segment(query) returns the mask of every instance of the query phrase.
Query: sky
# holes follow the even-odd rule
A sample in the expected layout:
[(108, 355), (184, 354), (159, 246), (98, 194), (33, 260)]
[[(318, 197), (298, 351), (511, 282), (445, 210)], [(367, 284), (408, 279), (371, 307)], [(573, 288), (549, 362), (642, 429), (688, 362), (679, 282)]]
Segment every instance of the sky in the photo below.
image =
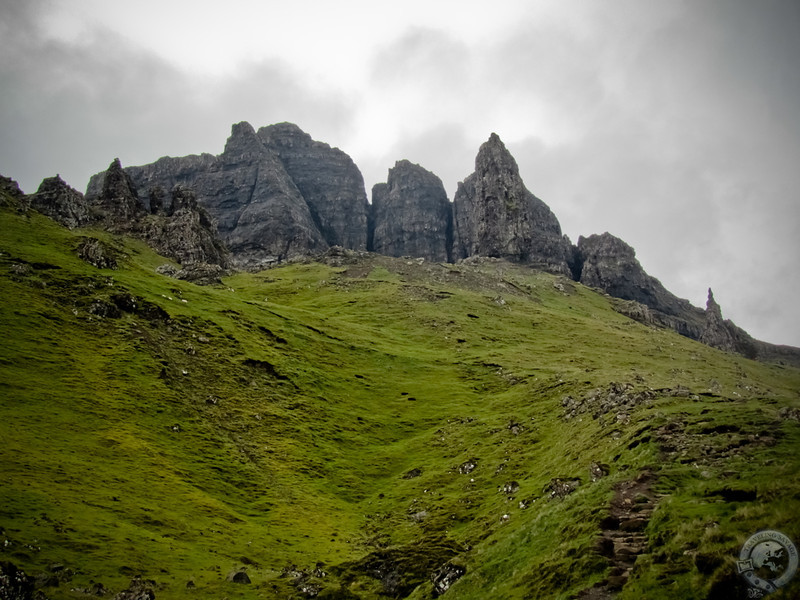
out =
[(34, 192), (43, 178), (58, 174), (79, 191), (117, 156), (125, 166), (150, 163), (162, 156), (222, 152), (232, 124), (245, 120), (257, 127), (287, 121), (350, 155), (362, 171), (368, 194), (398, 159), (409, 159), (440, 176), (452, 201), (458, 183), (472, 172), (478, 147), (496, 131), (516, 159), (527, 187), (550, 206), (570, 239), (608, 231), (633, 246), (643, 267), (674, 293), (703, 308), (710, 286), (725, 316), (760, 340), (800, 346), (800, 275), (800, 3), (795, 0), (457, 0), (362, 1), (276, 0), (0, 0), (0, 173), (16, 179), (25, 192)]

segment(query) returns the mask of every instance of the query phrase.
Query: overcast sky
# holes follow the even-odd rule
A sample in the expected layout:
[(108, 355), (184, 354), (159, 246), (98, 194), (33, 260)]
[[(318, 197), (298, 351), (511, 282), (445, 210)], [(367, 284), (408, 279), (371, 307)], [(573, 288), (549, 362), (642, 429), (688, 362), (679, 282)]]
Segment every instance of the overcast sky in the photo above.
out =
[(42, 178), (57, 173), (82, 192), (91, 174), (105, 169), (115, 156), (126, 165), (148, 164), (161, 156), (221, 152), (232, 124), (247, 119), (254, 127), (292, 121), (316, 138), (346, 151), (362, 169), (368, 191), (403, 157), (424, 166), (442, 178), (451, 200), (457, 184), (473, 170), (478, 146), (496, 131), (518, 161), (526, 186), (550, 206), (570, 238), (609, 231), (632, 245), (645, 269), (673, 292), (704, 308), (707, 288), (712, 287), (724, 314), (759, 339), (800, 346), (800, 276), (800, 3), (795, 0), (492, 0), (405, 0), (401, 2), (346, 0), (137, 0), (0, 0), (0, 172), (17, 180), (25, 192), (34, 192)]

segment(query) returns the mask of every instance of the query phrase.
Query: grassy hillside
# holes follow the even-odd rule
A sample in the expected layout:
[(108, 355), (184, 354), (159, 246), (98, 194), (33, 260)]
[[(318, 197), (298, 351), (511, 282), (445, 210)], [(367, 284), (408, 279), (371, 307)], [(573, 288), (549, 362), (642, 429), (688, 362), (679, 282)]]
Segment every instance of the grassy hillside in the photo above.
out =
[[(800, 544), (800, 372), (725, 354), (667, 331), (647, 328), (613, 311), (608, 298), (568, 280), (492, 260), (452, 266), (353, 254), (227, 277), (222, 286), (201, 287), (160, 275), (154, 269), (167, 261), (139, 243), (97, 231), (67, 231), (40, 215), (0, 210), (0, 440), (0, 557), (35, 575), (48, 598), (75, 598), (101, 588), (113, 595), (141, 575), (159, 598), (432, 598), (432, 577), (445, 564), (453, 582), (445, 598), (570, 598), (616, 574), (602, 532), (625, 526), (609, 523), (609, 515), (634, 514), (637, 501), (649, 508), (634, 529), (647, 540), (619, 598), (732, 598), (747, 592), (735, 568), (739, 548), (758, 529), (778, 529)], [(119, 269), (98, 269), (78, 258), (76, 250), (84, 237), (97, 238), (117, 252)], [(800, 596), (799, 576), (772, 598)], [(243, 567), (251, 584), (226, 581)]]

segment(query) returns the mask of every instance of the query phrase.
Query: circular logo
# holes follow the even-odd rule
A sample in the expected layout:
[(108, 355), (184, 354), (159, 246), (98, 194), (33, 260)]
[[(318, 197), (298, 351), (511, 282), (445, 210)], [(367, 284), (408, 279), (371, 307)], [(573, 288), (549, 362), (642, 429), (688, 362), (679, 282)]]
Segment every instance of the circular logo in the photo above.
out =
[(738, 564), (738, 570), (752, 588), (759, 589), (766, 593), (772, 593), (789, 582), (794, 575), (798, 567), (798, 551), (790, 538), (779, 532), (771, 530), (765, 530), (755, 534), (746, 541), (740, 552)]

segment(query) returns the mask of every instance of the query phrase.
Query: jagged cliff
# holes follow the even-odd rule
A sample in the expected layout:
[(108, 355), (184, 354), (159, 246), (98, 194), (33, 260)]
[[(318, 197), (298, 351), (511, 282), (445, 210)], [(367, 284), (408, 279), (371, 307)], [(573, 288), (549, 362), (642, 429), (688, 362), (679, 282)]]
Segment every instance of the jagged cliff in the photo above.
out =
[(493, 134), (481, 147), (475, 161), (475, 172), (459, 184), (454, 200), (453, 209), (455, 227), (453, 257), (461, 259), (476, 255), (503, 258), (517, 262), (525, 262), (554, 273), (569, 275), (572, 250), (570, 242), (562, 235), (559, 223), (547, 205), (526, 189), (520, 176), (516, 162), (497, 135)]
[[(372, 188), (372, 203), (368, 204), (362, 175), (350, 157), (339, 149), (317, 141), (292, 123), (279, 123), (256, 130), (246, 121), (234, 125), (223, 152), (218, 157), (209, 154), (162, 158), (151, 164), (123, 169), (116, 160), (107, 171), (91, 177), (85, 198), (57, 177), (45, 180), (37, 193), (28, 198), (31, 206), (72, 228), (97, 221), (110, 230), (137, 235), (180, 263), (229, 265), (246, 269), (257, 269), (301, 256), (318, 254), (333, 246), (394, 256), (412, 256), (438, 262), (454, 262), (476, 256), (504, 259), (568, 277), (618, 298), (617, 310), (649, 325), (669, 328), (714, 347), (761, 360), (800, 365), (800, 349), (757, 341), (722, 315), (711, 291), (705, 311), (674, 295), (641, 267), (630, 245), (608, 233), (580, 238), (573, 247), (550, 208), (524, 186), (516, 161), (494, 132), (476, 153), (475, 170), (460, 183), (451, 204), (439, 178), (419, 165), (401, 159), (389, 170), (387, 181)], [(171, 190), (171, 205), (165, 209), (165, 190)]]

